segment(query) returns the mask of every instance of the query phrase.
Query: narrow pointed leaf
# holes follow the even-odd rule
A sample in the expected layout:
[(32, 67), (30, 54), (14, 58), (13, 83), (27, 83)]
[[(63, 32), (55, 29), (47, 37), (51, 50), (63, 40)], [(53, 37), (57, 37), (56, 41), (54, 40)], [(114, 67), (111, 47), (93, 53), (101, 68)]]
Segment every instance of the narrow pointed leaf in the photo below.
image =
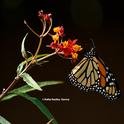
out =
[(27, 32), (22, 41), (21, 47), (21, 51), (23, 58), (27, 59), (27, 54), (25, 48), (25, 41), (28, 34)]
[[(28, 85), (25, 85), (19, 88), (17, 88), (9, 92), (8, 93), (5, 97), (3, 97), (1, 101), (3, 101), (11, 99), (16, 96), (18, 95), (13, 92), (17, 92), (24, 93), (30, 92), (36, 90)], [(41, 88), (47, 86), (61, 84), (65, 82), (59, 81), (41, 81), (43, 82), (38, 82), (38, 83)]]
[[(31, 97), (31, 96), (25, 93), (21, 94), (19, 94), (19, 95), (33, 103), (46, 117), (50, 120), (53, 119), (51, 123), (52, 124), (58, 124), (56, 120), (55, 120), (53, 116), (46, 106), (44, 105), (42, 101), (35, 97)], [(18, 93), (17, 92), (17, 94), (18, 94)]]
[(25, 64), (26, 63), (22, 62), (18, 65), (17, 70), (17, 74), (20, 74), (21, 73), (23, 68)]
[(10, 122), (5, 119), (5, 118), (0, 115), (0, 124), (12, 124)]
[(37, 90), (41, 90), (40, 91), (42, 90), (35, 80), (27, 73), (23, 73), (21, 76), (26, 83), (30, 86)]

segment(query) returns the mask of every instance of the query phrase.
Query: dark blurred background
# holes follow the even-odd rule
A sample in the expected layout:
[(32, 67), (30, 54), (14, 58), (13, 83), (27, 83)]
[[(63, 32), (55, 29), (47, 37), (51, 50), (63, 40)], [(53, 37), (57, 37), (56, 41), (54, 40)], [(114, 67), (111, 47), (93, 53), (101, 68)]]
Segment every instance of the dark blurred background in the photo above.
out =
[[(44, 102), (59, 123), (60, 124), (85, 124), (83, 123), (89, 124), (94, 123), (92, 124), (104, 123), (108, 124), (112, 123), (114, 124), (119, 123), (117, 124), (123, 123), (124, 107), (124, 84), (123, 71), (124, 55), (123, 49), (124, 45), (124, 25), (123, 14), (124, 10), (121, 0), (116, 1), (114, 0), (24, 0), (1, 0), (0, 3), (0, 59), (1, 57), (0, 63), (1, 67), (0, 78), (1, 78), (0, 85), (0, 92), (2, 89), (7, 87), (16, 75), (16, 68), (19, 63), (23, 60), (21, 56), (20, 49), (21, 41), (28, 29), (23, 23), (24, 18), (28, 22), (30, 26), (34, 28), (37, 32), (41, 32), (41, 26), (37, 16), (37, 12), (42, 9), (48, 13), (52, 13), (53, 21), (53, 26), (63, 25), (65, 29), (66, 38), (75, 38), (79, 39), (79, 43), (83, 46), (85, 50), (91, 45), (90, 38), (94, 40), (96, 48), (98, 54), (105, 62), (110, 68), (112, 72), (116, 75), (121, 91), (121, 97), (116, 101), (111, 102), (107, 100), (102, 96), (96, 93), (87, 93), (81, 92), (76, 88), (70, 85), (66, 80), (68, 74), (73, 66), (69, 60), (64, 60), (59, 57), (54, 57), (50, 59), (50, 62), (41, 67), (37, 66), (31, 70), (30, 69), (30, 73), (34, 78), (36, 80), (62, 80), (66, 82), (61, 85), (51, 86), (44, 88), (43, 92), (33, 92), (32, 95), (40, 97), (38, 99), (47, 98), (68, 98), (71, 100), (68, 102), (50, 102), (44, 101)], [(45, 124), (48, 120), (40, 113), (38, 109), (29, 102), (19, 97), (17, 97), (9, 101), (3, 102), (0, 105), (0, 114), (9, 120), (13, 124)], [(35, 50), (38, 39), (30, 33), (29, 43), (26, 44), (26, 48), (32, 52)], [(46, 39), (44, 45), (51, 43)], [(83, 54), (79, 58), (79, 62), (83, 55)], [(44, 47), (43, 50), (47, 50)], [(51, 52), (48, 49), (47, 52)]]

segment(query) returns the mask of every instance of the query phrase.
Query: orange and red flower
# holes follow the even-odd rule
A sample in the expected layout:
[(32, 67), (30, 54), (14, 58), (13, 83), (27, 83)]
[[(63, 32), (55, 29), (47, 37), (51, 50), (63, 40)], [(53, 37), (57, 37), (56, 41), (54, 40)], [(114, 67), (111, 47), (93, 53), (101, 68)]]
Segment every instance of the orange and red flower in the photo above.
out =
[(77, 53), (82, 50), (82, 47), (81, 46), (76, 44), (77, 40), (78, 39), (72, 40), (69, 39), (69, 40), (59, 43), (54, 41), (54, 43), (53, 41), (50, 45), (51, 48), (56, 50), (58, 53), (59, 54), (61, 54), (65, 56), (66, 58), (70, 57), (74, 60), (73, 61), (77, 60), (78, 56), (78, 54)]
[(77, 61), (78, 56), (78, 52), (82, 50), (82, 47), (80, 45), (76, 44), (77, 40), (78, 39), (73, 40), (69, 39), (67, 41), (63, 41), (64, 31), (64, 30), (63, 26), (57, 26), (59, 27), (55, 27), (54, 26), (53, 31), (55, 34), (53, 35), (49, 33), (49, 34), (52, 38), (53, 42), (49, 45), (50, 48), (55, 50), (60, 56), (60, 54), (62, 55), (66, 58), (72, 58), (72, 59), (74, 63), (76, 59)]
[(57, 26), (59, 27), (54, 27), (53, 30), (55, 33), (62, 37), (64, 36), (64, 30), (63, 26)]

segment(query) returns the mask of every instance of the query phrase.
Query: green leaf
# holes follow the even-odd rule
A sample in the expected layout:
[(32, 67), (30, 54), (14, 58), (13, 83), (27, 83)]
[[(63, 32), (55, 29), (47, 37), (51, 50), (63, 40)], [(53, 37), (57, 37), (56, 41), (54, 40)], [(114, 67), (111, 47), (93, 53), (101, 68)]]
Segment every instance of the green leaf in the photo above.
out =
[(56, 120), (55, 120), (53, 116), (46, 106), (42, 103), (42, 101), (35, 97), (31, 97), (31, 96), (25, 93), (26, 94), (22, 93), (24, 94), (20, 94), (16, 93), (19, 95), (33, 103), (46, 117), (50, 120), (52, 119), (54, 120), (50, 123), (54, 124), (58, 124)]
[(0, 124), (12, 124), (10, 122), (5, 119), (5, 118), (0, 115)]
[(27, 59), (27, 54), (25, 48), (25, 41), (28, 34), (27, 32), (22, 41), (21, 47), (21, 51), (23, 58)]
[(22, 62), (18, 65), (17, 70), (17, 74), (20, 74), (21, 73), (23, 68), (25, 64), (25, 62)]
[[(0, 100), (3, 101), (11, 99), (16, 96), (18, 95), (14, 93), (16, 92), (25, 93), (30, 92), (36, 90), (28, 85), (25, 85), (19, 88), (17, 88), (8, 92), (9, 93)], [(44, 81), (42, 82), (38, 82), (38, 83), (41, 88), (47, 86), (61, 84), (65, 82), (59, 81)]]
[(27, 73), (24, 73), (19, 76), (22, 77), (25, 82), (30, 86), (37, 90), (43, 91), (42, 90), (35, 80)]

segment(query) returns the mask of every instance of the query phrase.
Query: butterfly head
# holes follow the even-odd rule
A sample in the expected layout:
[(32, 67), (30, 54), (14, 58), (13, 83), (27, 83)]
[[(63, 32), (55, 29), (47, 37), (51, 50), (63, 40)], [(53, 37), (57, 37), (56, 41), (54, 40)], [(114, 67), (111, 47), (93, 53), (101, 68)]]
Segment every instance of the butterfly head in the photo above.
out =
[(84, 56), (89, 58), (95, 56), (95, 48), (93, 48), (88, 52), (86, 52)]
[(95, 45), (93, 39), (90, 39), (92, 43), (92, 47), (90, 51), (86, 52), (84, 56), (90, 58), (94, 56), (95, 56)]

